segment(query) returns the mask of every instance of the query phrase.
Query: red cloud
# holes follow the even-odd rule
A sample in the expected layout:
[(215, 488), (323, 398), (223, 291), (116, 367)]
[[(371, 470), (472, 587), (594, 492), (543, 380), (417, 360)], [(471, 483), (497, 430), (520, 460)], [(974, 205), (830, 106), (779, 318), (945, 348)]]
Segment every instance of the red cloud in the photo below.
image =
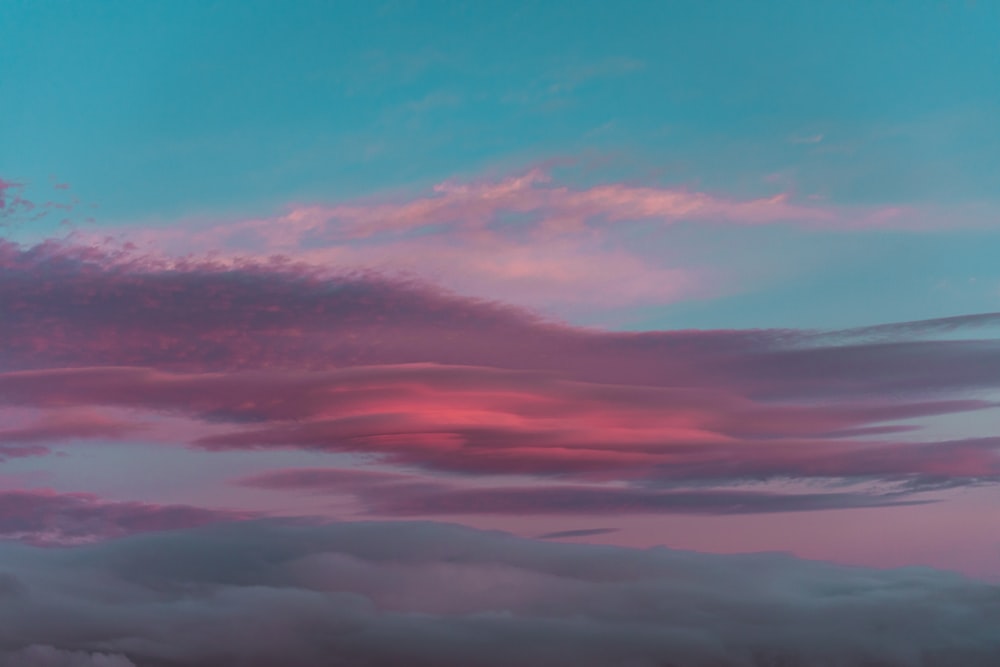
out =
[(0, 373), (0, 402), (14, 405), (69, 408), (106, 406), (179, 415), (203, 425), (195, 444), (208, 449), (295, 448), (372, 453), (392, 462), (467, 473), (570, 475), (624, 479), (645, 478), (685, 480), (791, 477), (878, 477), (896, 479), (912, 476), (976, 479), (1000, 474), (992, 440), (973, 447), (961, 443), (911, 444), (881, 440), (858, 440), (857, 436), (887, 435), (908, 428), (891, 422), (917, 417), (993, 407), (992, 403), (974, 400), (795, 403), (756, 400), (739, 394), (739, 388), (665, 387), (615, 385), (565, 380), (551, 374), (478, 367), (413, 364), (398, 366), (365, 366), (333, 371), (278, 371), (179, 374), (140, 368), (90, 368)]

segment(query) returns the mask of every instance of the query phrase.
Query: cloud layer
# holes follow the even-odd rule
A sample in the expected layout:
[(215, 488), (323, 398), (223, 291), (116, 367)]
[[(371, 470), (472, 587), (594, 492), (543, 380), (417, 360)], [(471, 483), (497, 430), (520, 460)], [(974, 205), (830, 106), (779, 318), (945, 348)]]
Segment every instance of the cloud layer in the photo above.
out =
[(878, 665), (888, 667), (990, 667), (1000, 660), (1000, 588), (949, 574), (921, 569), (879, 571), (831, 566), (774, 554), (714, 556), (661, 549), (642, 550), (542, 542), (434, 523), (282, 524), (252, 522), (142, 536), (63, 550), (41, 550), (8, 544), (0, 546), (0, 665), (192, 667), (226, 664), (248, 667), (340, 665), (458, 667), (656, 665), (728, 667)]
[[(42, 455), (50, 443), (94, 438), (139, 438), (212, 450), (298, 449), (359, 454), (428, 475), (419, 494), (405, 484), (344, 483), (341, 490), (374, 511), (392, 514), (621, 512), (765, 512), (873, 506), (926, 501), (908, 494), (995, 481), (1000, 477), (1000, 440), (990, 437), (942, 440), (915, 437), (923, 419), (996, 408), (986, 393), (1000, 386), (1000, 342), (994, 339), (938, 340), (935, 333), (996, 324), (996, 314), (830, 333), (782, 330), (615, 333), (563, 326), (504, 305), (456, 296), (419, 283), (394, 281), (375, 274), (334, 276), (286, 263), (165, 263), (127, 251), (114, 256), (99, 250), (50, 243), (32, 248), (0, 246), (0, 306), (8, 315), (0, 324), (0, 406), (12, 426), (0, 432), (8, 457)], [(806, 489), (737, 489), (753, 482), (813, 483)], [(455, 477), (518, 476), (515, 482), (473, 486)], [(846, 484), (870, 488), (828, 489), (823, 485)]]
[(248, 512), (218, 511), (182, 505), (161, 505), (138, 502), (111, 501), (86, 493), (59, 493), (49, 490), (0, 491), (0, 539), (14, 539), (31, 544), (52, 546), (87, 542), (137, 533), (185, 528), (223, 521), (251, 517)]

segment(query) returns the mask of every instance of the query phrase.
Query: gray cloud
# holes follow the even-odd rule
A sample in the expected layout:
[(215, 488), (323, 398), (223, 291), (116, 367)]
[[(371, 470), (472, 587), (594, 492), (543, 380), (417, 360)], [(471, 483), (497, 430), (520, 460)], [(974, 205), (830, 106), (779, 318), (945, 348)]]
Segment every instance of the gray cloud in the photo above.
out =
[(947, 482), (918, 481), (900, 491), (884, 492), (835, 492), (779, 493), (764, 491), (720, 489), (659, 489), (654, 485), (624, 486), (535, 484), (528, 486), (472, 486), (403, 474), (331, 468), (309, 468), (270, 471), (234, 481), (239, 485), (281, 491), (315, 492), (352, 495), (372, 515), (407, 517), (443, 515), (516, 514), (606, 515), (648, 513), (725, 514), (813, 511), (837, 509), (925, 504), (934, 500), (907, 496), (929, 488), (947, 488)]
[(537, 539), (561, 539), (568, 538), (587, 537), (607, 534), (617, 532), (617, 528), (594, 528), (590, 529), (581, 529), (557, 531), (547, 533), (537, 536)]
[(49, 550), (9, 543), (0, 547), (0, 569), (8, 583), (0, 594), (0, 665), (84, 665), (156, 667), (270, 666), (465, 667), (603, 667), (610, 665), (645, 667), (854, 667), (993, 667), (1000, 662), (1000, 588), (953, 574), (918, 568), (882, 571), (810, 562), (779, 554), (730, 556), (546, 542), (428, 522), (383, 522), (324, 525), (251, 522), (137, 536), (81, 547)]
[[(128, 501), (110, 501), (88, 493), (58, 493), (44, 489), (0, 491), (0, 538), (17, 540), (38, 545), (69, 544), (123, 536), (134, 533), (192, 527), (216, 522), (250, 518), (252, 513), (209, 509), (184, 505), (167, 505)], [(4, 595), (5, 579), (0, 572), (0, 596)]]
[(135, 667), (134, 663), (123, 655), (80, 651), (67, 651), (44, 645), (33, 645), (0, 657), (0, 667)]

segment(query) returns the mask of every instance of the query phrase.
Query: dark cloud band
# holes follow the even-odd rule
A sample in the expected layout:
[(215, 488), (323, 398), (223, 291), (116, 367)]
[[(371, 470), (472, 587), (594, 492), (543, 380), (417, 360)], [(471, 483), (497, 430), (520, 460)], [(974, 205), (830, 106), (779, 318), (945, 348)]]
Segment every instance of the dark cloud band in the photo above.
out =
[(75, 665), (114, 667), (208, 667), (214, 665), (325, 667), (333, 665), (468, 667), (603, 667), (607, 665), (738, 666), (883, 665), (887, 667), (993, 667), (1000, 659), (1000, 591), (994, 586), (927, 569), (881, 571), (831, 566), (778, 555), (716, 556), (658, 549), (640, 550), (528, 540), (434, 523), (282, 524), (254, 522), (134, 537), (64, 551), (0, 545), (0, 666)]

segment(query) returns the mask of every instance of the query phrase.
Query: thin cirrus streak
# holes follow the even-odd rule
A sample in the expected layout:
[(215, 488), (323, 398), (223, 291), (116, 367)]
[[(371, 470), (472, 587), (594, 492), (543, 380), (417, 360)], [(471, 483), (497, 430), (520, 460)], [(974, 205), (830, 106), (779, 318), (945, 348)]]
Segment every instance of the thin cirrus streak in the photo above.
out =
[(536, 536), (536, 539), (554, 539), (576, 538), (597, 536), (616, 532), (616, 529), (610, 528), (591, 528), (589, 529), (580, 529), (551, 532)]
[(868, 207), (843, 207), (813, 200), (796, 204), (788, 192), (763, 197), (738, 199), (682, 187), (646, 186), (615, 182), (580, 187), (558, 184), (546, 169), (535, 167), (515, 175), (475, 181), (447, 181), (434, 185), (429, 193), (407, 197), (359, 199), (336, 204), (292, 205), (286, 213), (273, 218), (253, 219), (179, 230), (150, 230), (149, 240), (178, 241), (183, 233), (192, 232), (219, 248), (229, 246), (238, 239), (246, 247), (309, 249), (309, 245), (346, 239), (365, 239), (385, 234), (397, 235), (424, 229), (472, 234), (503, 231), (513, 237), (544, 239), (600, 228), (611, 228), (632, 222), (652, 221), (667, 224), (689, 221), (744, 225), (786, 223), (859, 229), (920, 225), (920, 211), (898, 206)]
[[(237, 485), (268, 490), (350, 495), (370, 514), (384, 516), (457, 516), (529, 514), (572, 516), (663, 513), (717, 515), (808, 511), (922, 504), (930, 501), (907, 498), (904, 492), (873, 494), (850, 492), (780, 493), (750, 490), (704, 489), (665, 490), (642, 486), (630, 488), (575, 484), (536, 484), (529, 486), (494, 486), (470, 485), (462, 481), (429, 481), (421, 476), (350, 469), (310, 468), (275, 470), (236, 480)], [(599, 534), (585, 531), (584, 535)]]
[[(552, 179), (544, 169), (534, 168), (521, 174), (475, 182), (445, 182), (434, 185), (430, 194), (394, 201), (362, 200), (330, 205), (296, 205), (279, 218), (241, 221), (200, 229), (202, 237), (219, 243), (239, 235), (246, 243), (259, 242), (272, 249), (337, 239), (366, 238), (384, 233), (397, 234), (428, 227), (470, 232), (484, 231), (493, 223), (504, 222), (504, 214), (523, 214), (531, 216), (510, 221), (513, 232), (546, 236), (581, 230), (588, 221), (614, 222), (649, 219), (670, 221), (700, 219), (749, 224), (783, 221), (830, 221), (837, 217), (833, 211), (820, 207), (791, 204), (786, 193), (764, 198), (740, 200), (679, 188), (648, 187), (614, 183), (576, 189), (551, 183)], [(170, 240), (171, 234), (166, 232), (157, 239)]]
[[(42, 420), (7, 434), (10, 441), (36, 443), (94, 436), (174, 442), (212, 451), (299, 449), (369, 455), (377, 461), (419, 469), (435, 484), (441, 475), (518, 475), (578, 484), (572, 488), (442, 488), (372, 509), (408, 514), (480, 507), (483, 512), (564, 511), (559, 506), (666, 512), (786, 511), (918, 502), (905, 494), (992, 482), (1000, 476), (997, 439), (913, 440), (922, 419), (997, 407), (983, 395), (1000, 385), (1000, 344), (994, 340), (924, 340), (920, 333), (996, 323), (996, 314), (955, 322), (909, 323), (881, 329), (830, 333), (785, 330), (610, 333), (557, 324), (508, 306), (456, 296), (418, 283), (393, 280), (372, 273), (331, 276), (297, 264), (244, 262), (236, 266), (195, 260), (179, 263), (51, 243), (26, 249), (8, 243), (0, 249), (0, 305), (9, 316), (0, 325), (5, 342), (0, 388), (4, 410), (41, 410)], [(746, 493), (726, 486), (786, 479), (890, 485), (860, 493)]]

